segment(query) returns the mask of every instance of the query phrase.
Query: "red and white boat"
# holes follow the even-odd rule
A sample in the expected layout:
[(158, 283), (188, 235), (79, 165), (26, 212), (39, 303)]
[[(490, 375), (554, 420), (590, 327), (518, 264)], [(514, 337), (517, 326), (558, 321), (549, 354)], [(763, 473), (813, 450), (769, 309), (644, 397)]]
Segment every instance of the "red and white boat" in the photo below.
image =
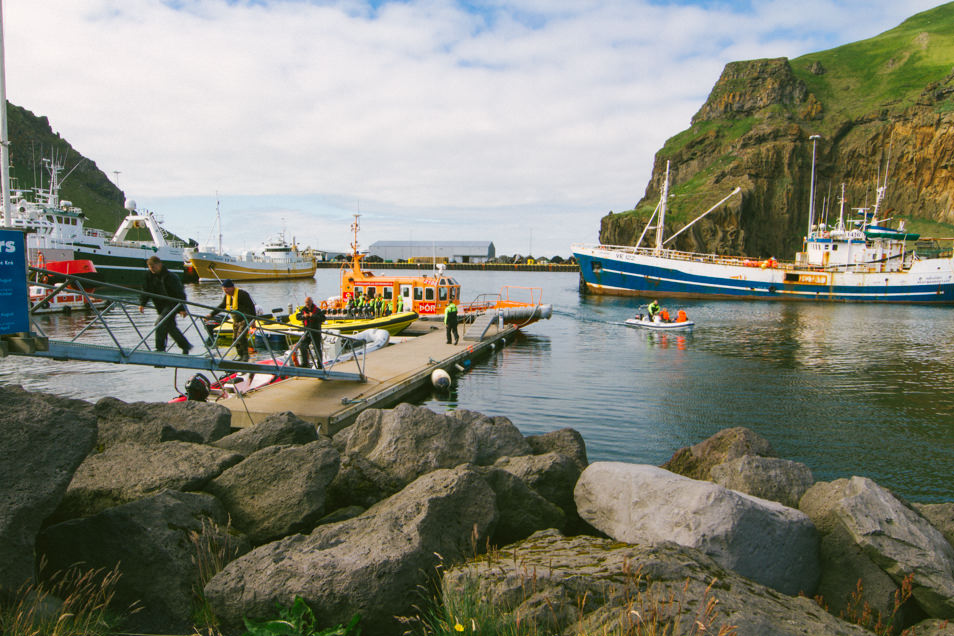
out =
[(87, 278), (96, 277), (97, 271), (91, 260), (69, 260), (44, 263), (42, 257), (35, 267), (49, 273), (37, 272), (34, 284), (29, 285), (30, 312), (35, 314), (44, 313), (64, 312), (104, 307), (108, 301), (92, 297), (88, 295), (94, 288), (88, 288), (86, 294), (76, 286), (71, 285), (50, 296), (53, 288), (63, 282), (62, 274)]

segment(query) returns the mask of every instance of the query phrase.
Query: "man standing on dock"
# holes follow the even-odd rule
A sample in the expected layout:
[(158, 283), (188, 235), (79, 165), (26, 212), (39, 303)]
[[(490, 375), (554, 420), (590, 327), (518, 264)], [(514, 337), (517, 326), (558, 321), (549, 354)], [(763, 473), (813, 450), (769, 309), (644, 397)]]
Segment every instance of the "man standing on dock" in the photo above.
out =
[(453, 344), (457, 344), (459, 339), (458, 332), (458, 308), (452, 299), (445, 309), (444, 317), (444, 321), (446, 329), (446, 340), (447, 344), (451, 344), (451, 338), (453, 335)]
[(139, 308), (140, 313), (144, 313), (144, 308), (151, 299), (158, 313), (155, 331), (155, 349), (160, 352), (165, 351), (168, 336), (171, 335), (176, 344), (181, 348), (184, 355), (189, 353), (191, 345), (177, 326), (174, 310), (179, 307), (182, 318), (187, 315), (184, 306), (172, 299), (186, 300), (186, 294), (182, 283), (176, 275), (167, 269), (159, 257), (152, 255), (147, 260), (148, 271), (145, 276)]
[(301, 364), (305, 367), (309, 366), (309, 344), (314, 344), (316, 368), (323, 368), (321, 327), (326, 318), (325, 314), (319, 306), (315, 305), (311, 297), (306, 297), (305, 302), (298, 314), (299, 318), (304, 326), (315, 331), (306, 331), (302, 337), (302, 341), (299, 347), (301, 354)]
[(247, 291), (235, 288), (232, 279), (225, 279), (221, 281), (221, 286), (225, 295), (217, 308), (231, 314), (233, 325), (232, 333), (235, 340), (235, 346), (239, 361), (249, 361), (249, 349), (247, 323), (250, 317), (254, 317), (256, 313), (255, 305)]

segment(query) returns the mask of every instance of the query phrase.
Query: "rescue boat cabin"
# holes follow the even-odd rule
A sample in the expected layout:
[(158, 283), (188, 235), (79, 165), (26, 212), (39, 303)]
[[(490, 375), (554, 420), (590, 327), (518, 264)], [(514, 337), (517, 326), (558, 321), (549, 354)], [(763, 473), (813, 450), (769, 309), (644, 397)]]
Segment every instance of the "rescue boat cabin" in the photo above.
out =
[(450, 301), (460, 304), (460, 285), (453, 277), (447, 276), (441, 267), (437, 272), (420, 276), (389, 276), (376, 274), (362, 270), (361, 265), (362, 254), (353, 254), (351, 267), (341, 271), (340, 294), (345, 303), (355, 296), (363, 294), (369, 301), (380, 298), (391, 305), (392, 311), (396, 311), (396, 299), (401, 297), (403, 311), (413, 311), (422, 316), (442, 314)]

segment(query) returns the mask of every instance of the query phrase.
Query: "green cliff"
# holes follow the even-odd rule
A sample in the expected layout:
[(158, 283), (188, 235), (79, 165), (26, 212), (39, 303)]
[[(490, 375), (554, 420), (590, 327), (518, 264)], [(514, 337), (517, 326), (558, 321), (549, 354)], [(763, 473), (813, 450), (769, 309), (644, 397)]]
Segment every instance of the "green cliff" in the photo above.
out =
[(679, 236), (673, 246), (681, 250), (789, 258), (801, 247), (808, 223), (812, 146), (809, 137), (818, 133), (816, 168), (816, 210), (837, 219), (841, 183), (845, 184), (848, 207), (873, 205), (877, 178), (889, 167), (886, 207), (897, 218), (907, 219), (909, 228), (931, 236), (954, 237), (954, 2), (911, 17), (899, 26), (871, 39), (790, 60), (783, 58), (729, 63), (688, 129), (669, 139), (655, 157), (652, 176), (643, 198), (629, 211), (603, 217), (599, 237), (603, 244), (635, 245), (660, 197), (667, 161), (671, 162), (671, 195), (665, 233), (669, 236), (740, 185), (741, 194)]
[(38, 117), (28, 110), (8, 103), (8, 130), (10, 146), (12, 187), (27, 191), (49, 186), (49, 174), (43, 163), (55, 156), (64, 166), (60, 196), (83, 209), (88, 218), (87, 225), (114, 232), (125, 215), (123, 194), (91, 160), (84, 157), (57, 133), (55, 133), (46, 117)]

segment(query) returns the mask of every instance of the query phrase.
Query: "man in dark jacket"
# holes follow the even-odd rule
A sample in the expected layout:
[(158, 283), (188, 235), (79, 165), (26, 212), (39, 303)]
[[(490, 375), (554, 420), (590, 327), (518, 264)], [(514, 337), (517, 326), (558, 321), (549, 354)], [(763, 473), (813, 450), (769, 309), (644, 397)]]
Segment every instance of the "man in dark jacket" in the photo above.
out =
[(326, 318), (324, 312), (319, 306), (315, 305), (311, 297), (306, 297), (305, 302), (297, 316), (305, 327), (316, 331), (312, 332), (306, 331), (299, 349), (301, 353), (301, 364), (305, 367), (309, 366), (309, 344), (313, 344), (315, 351), (316, 368), (322, 368), (322, 350), (321, 327)]
[(181, 348), (184, 355), (189, 353), (191, 345), (177, 326), (175, 312), (176, 308), (180, 309), (180, 315), (184, 317), (187, 315), (183, 305), (179, 304), (177, 300), (186, 301), (185, 289), (178, 277), (167, 269), (159, 258), (154, 255), (147, 259), (147, 271), (143, 285), (143, 293), (140, 298), (139, 312), (143, 313), (146, 305), (152, 301), (158, 313), (155, 332), (155, 347), (157, 351), (165, 351), (168, 336), (171, 335), (176, 344)]
[(247, 291), (235, 288), (232, 279), (223, 279), (221, 285), (225, 296), (216, 308), (230, 313), (233, 324), (233, 334), (238, 360), (247, 362), (249, 358), (249, 348), (247, 327), (248, 321), (256, 315), (255, 305)]

